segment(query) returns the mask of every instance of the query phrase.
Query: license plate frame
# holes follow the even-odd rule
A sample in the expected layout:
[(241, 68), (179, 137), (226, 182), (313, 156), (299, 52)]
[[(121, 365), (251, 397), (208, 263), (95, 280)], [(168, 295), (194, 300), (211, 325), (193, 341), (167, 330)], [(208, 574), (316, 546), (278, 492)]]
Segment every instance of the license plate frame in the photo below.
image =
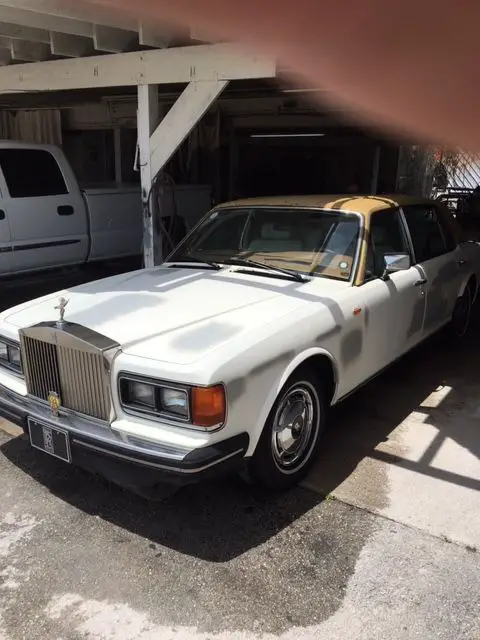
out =
[(68, 431), (56, 425), (29, 417), (27, 420), (29, 433), (30, 443), (32, 447), (62, 461), (70, 464), (72, 462), (70, 440)]

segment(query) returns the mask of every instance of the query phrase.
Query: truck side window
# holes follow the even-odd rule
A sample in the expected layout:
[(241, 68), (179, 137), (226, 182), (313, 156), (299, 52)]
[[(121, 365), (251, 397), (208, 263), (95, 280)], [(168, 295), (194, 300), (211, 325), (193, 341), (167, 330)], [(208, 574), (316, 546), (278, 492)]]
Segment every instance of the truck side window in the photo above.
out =
[(38, 149), (0, 149), (0, 165), (2, 169), (10, 196), (14, 198), (50, 196), (67, 194), (68, 190), (61, 171), (55, 158), (49, 151)]

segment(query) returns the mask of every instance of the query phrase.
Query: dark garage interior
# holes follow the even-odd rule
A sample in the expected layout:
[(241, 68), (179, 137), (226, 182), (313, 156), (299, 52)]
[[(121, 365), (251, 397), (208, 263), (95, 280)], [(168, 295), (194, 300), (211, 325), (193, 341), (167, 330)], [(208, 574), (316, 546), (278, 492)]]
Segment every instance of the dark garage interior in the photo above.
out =
[(395, 190), (397, 150), (387, 146), (382, 147), (380, 143), (355, 130), (332, 128), (320, 133), (288, 133), (266, 134), (259, 132), (238, 136), (235, 142), (237, 155), (236, 176), (232, 190), (236, 196), (253, 196), (325, 193), (345, 193), (390, 192)]

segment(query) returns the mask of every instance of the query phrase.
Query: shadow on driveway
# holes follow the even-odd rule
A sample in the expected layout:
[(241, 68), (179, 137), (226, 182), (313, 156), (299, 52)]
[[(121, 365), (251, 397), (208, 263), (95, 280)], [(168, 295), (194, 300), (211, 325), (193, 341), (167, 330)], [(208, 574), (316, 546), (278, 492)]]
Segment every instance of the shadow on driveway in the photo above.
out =
[(4, 456), (24, 472), (43, 485), (53, 494), (86, 513), (100, 517), (155, 543), (183, 553), (213, 562), (226, 562), (267, 541), (322, 501), (321, 496), (300, 487), (280, 496), (273, 496), (250, 487), (241, 480), (234, 477), (178, 489), (165, 488), (166, 496), (162, 502), (149, 501), (82, 470), (68, 466), (32, 449), (24, 435), (9, 441), (0, 448)]
[[(329, 427), (314, 472), (316, 489), (326, 495), (339, 486), (357, 467), (361, 461), (367, 457), (466, 488), (480, 491), (480, 480), (465, 473), (460, 469), (443, 469), (433, 464), (436, 455), (448, 438), (480, 460), (480, 431), (478, 427), (480, 416), (480, 379), (478, 373), (478, 360), (480, 352), (480, 324), (477, 317), (469, 335), (463, 342), (448, 341), (443, 333), (438, 334), (406, 356), (376, 379), (331, 410)], [(395, 438), (395, 429), (413, 413), (419, 415), (418, 431), (422, 433), (422, 425), (432, 425), (438, 432), (416, 460), (411, 460), (401, 455), (401, 448), (393, 441), (390, 448), (390, 438)], [(380, 510), (388, 505), (388, 492), (387, 479), (380, 473), (379, 477), (364, 479), (371, 484), (376, 483), (375, 507)], [(443, 398), (436, 407), (425, 401), (435, 391)], [(382, 442), (395, 453), (376, 449)]]

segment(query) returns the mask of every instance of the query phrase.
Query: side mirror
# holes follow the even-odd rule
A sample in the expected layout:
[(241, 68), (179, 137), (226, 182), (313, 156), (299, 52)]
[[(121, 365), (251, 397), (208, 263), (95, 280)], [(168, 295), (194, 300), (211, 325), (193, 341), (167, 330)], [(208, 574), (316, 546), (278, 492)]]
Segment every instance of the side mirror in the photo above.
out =
[(411, 259), (409, 254), (405, 253), (388, 253), (384, 255), (384, 271), (382, 277), (383, 279), (387, 280), (391, 274), (399, 271), (406, 270), (410, 269), (411, 265)]

